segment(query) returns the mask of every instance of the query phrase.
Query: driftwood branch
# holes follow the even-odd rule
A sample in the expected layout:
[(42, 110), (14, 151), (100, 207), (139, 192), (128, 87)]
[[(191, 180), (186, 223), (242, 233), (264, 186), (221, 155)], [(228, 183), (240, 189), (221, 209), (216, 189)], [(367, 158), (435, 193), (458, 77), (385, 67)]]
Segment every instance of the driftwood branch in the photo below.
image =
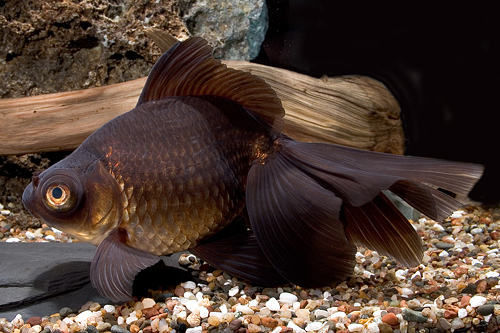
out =
[[(314, 141), (336, 143), (352, 147), (400, 154), (404, 153), (404, 136), (401, 125), (399, 104), (383, 84), (370, 78), (359, 76), (350, 76), (318, 79), (281, 69), (246, 62), (226, 61), (229, 67), (249, 71), (267, 81), (275, 90), (280, 98), (286, 111), (285, 122), (285, 133), (293, 138), (304, 141)], [(77, 91), (42, 95), (24, 98), (0, 100), (0, 155), (20, 154), (74, 149), (87, 137), (106, 122), (134, 107), (146, 79), (142, 78), (133, 81), (96, 88)]]

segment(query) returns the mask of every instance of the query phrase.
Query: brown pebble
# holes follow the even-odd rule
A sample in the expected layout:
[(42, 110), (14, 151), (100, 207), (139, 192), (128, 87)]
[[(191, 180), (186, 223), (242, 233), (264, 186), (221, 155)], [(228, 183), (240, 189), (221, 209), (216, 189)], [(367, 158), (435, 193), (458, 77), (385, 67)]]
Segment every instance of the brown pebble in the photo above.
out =
[(261, 330), (260, 326), (250, 323), (249, 325), (248, 323), (248, 327), (247, 331), (250, 333), (257, 333), (261, 331)]
[(282, 333), (291, 333), (293, 332), (293, 328), (289, 327), (284, 327), (286, 326), (282, 327), (281, 332)]
[(392, 328), (389, 324), (382, 322), (381, 324), (380, 322), (378, 326), (380, 333), (393, 333), (393, 329)]
[(467, 268), (466, 268), (462, 266), (461, 266), (456, 269), (455, 269), (454, 273), (456, 276), (460, 276), (467, 273), (468, 272)]
[(386, 310), (387, 312), (395, 314), (395, 315), (400, 314), (402, 313), (402, 309), (399, 307), (390, 307), (386, 308)]
[(392, 326), (398, 325), (398, 319), (395, 313), (390, 312), (388, 313), (382, 317), (382, 322), (383, 322)]
[(485, 280), (481, 280), (477, 282), (476, 283), (477, 287), (476, 289), (478, 293), (484, 293), (486, 291), (487, 287), (487, 281)]
[(236, 320), (233, 320), (229, 323), (228, 328), (234, 331), (235, 330), (236, 330), (241, 327), (242, 323), (242, 320), (238, 319), (234, 319)]
[(452, 309), (446, 309), (444, 312), (444, 318), (447, 319), (452, 319), (457, 317), (458, 315), (456, 311)]
[(159, 311), (157, 309), (153, 308), (147, 308), (142, 310), (142, 313), (145, 318), (148, 319), (159, 314)]
[(129, 331), (132, 333), (138, 333), (140, 329), (139, 326), (138, 326), (134, 324), (132, 324), (131, 326), (130, 324)]
[(500, 233), (498, 231), (494, 231), (490, 233), (490, 237), (494, 240), (499, 240), (500, 238)]
[(470, 302), (471, 296), (469, 295), (466, 295), (462, 296), (460, 303), (460, 307), (464, 308), (469, 305), (469, 300)]
[(278, 321), (277, 319), (265, 316), (260, 319), (262, 325), (269, 328), (274, 328), (278, 326)]
[(185, 292), (185, 290), (182, 286), (178, 285), (178, 287), (177, 285), (174, 291), (174, 294), (179, 297), (183, 297)]
[(152, 327), (150, 326), (148, 326), (142, 329), (143, 333), (152, 333)]
[(29, 318), (26, 322), (26, 323), (31, 325), (32, 326), (39, 325), (43, 322), (42, 321), (41, 317), (33, 317)]
[(308, 301), (306, 300), (302, 300), (300, 303), (300, 309), (304, 309), (308, 303)]
[(251, 323), (257, 325), (259, 325), (261, 321), (261, 319), (259, 315), (253, 315), (251, 318)]

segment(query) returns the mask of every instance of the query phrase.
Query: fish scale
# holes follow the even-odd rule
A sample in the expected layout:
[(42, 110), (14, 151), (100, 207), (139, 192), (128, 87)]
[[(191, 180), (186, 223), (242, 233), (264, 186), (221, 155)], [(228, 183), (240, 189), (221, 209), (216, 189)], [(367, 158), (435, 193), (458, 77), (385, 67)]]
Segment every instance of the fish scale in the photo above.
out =
[[(116, 144), (103, 162), (111, 168), (110, 173), (117, 179), (124, 179), (122, 192), (126, 193), (127, 203), (124, 208), (126, 212), (119, 226), (127, 231), (127, 243), (135, 248), (159, 255), (166, 255), (176, 252), (186, 250), (231, 222), (241, 211), (244, 205), (244, 190), (245, 176), (251, 165), (250, 161), (255, 153), (250, 147), (257, 142), (259, 137), (267, 134), (250, 130), (236, 131), (229, 126), (230, 119), (201, 98), (186, 97), (166, 100), (155, 104), (156, 112), (147, 109), (148, 116), (164, 117), (164, 121), (153, 129), (152, 123), (142, 116), (145, 107), (133, 111), (138, 115), (133, 114), (108, 126), (104, 126), (101, 131), (103, 136), (114, 137), (114, 133), (124, 127), (131, 128), (121, 122), (134, 123), (135, 127), (126, 140), (122, 139)], [(96, 133), (99, 142), (108, 140)], [(168, 142), (168, 150), (164, 149), (162, 142)], [(161, 113), (166, 109), (170, 110), (166, 116)], [(247, 123), (255, 122), (247, 116)], [(259, 152), (269, 147), (258, 147)], [(189, 108), (185, 107), (187, 103), (192, 104)], [(202, 115), (200, 109), (206, 109)]]

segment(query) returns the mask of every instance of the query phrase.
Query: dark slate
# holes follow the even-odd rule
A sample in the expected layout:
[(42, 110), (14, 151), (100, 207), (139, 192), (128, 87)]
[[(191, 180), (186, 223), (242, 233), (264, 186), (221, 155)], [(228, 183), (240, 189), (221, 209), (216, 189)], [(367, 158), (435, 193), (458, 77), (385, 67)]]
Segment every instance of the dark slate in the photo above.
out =
[[(46, 316), (59, 312), (60, 308), (68, 307), (77, 312), (84, 304), (90, 301), (97, 302), (101, 304), (114, 304), (99, 294), (96, 289), (91, 286), (89, 275), (90, 265), (96, 249), (93, 245), (85, 243), (0, 243), (0, 318), (11, 320), (18, 314), (22, 315), (25, 320), (33, 316)], [(134, 295), (142, 296), (150, 288), (171, 285), (193, 278), (187, 271), (177, 264), (180, 253), (163, 259), (166, 267), (162, 262), (140, 273), (136, 279), (134, 286)]]

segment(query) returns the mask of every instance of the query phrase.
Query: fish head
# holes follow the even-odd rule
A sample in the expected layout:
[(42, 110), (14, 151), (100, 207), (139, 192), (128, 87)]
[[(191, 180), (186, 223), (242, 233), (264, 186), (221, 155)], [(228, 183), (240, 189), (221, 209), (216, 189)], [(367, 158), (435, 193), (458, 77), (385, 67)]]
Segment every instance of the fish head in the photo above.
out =
[(65, 232), (83, 241), (98, 245), (109, 233), (117, 227), (122, 217), (121, 200), (119, 185), (109, 172), (100, 161), (94, 161), (85, 167), (77, 166), (66, 167), (65, 159), (41, 173), (33, 175), (32, 181), (25, 189), (22, 198), (23, 204), (32, 215), (43, 220), (49, 225)]

